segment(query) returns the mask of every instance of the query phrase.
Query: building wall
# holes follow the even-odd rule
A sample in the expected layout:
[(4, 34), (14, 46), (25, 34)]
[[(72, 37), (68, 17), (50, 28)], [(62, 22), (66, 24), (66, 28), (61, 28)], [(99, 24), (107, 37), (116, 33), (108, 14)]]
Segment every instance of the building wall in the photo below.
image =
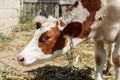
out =
[(16, 27), (19, 23), (20, 9), (20, 0), (0, 0), (0, 34), (1, 32), (6, 35), (7, 35), (11, 33), (12, 29)]

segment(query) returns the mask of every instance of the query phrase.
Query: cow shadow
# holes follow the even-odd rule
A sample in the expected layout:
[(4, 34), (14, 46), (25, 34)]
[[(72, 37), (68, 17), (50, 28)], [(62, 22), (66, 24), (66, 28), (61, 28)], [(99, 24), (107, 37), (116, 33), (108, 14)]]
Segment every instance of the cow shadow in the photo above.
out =
[(93, 74), (94, 69), (91, 68), (86, 66), (82, 69), (74, 68), (74, 70), (73, 70), (70, 68), (66, 66), (64, 67), (54, 66), (46, 65), (46, 66), (35, 69), (28, 71), (27, 72), (31, 74), (34, 74), (36, 76), (31, 80), (94, 80), (92, 76)]

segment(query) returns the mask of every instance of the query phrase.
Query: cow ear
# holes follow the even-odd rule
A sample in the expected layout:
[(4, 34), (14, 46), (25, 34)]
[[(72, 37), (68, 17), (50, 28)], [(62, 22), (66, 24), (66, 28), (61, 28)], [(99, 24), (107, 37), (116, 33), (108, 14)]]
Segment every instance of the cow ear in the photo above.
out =
[(36, 26), (36, 29), (39, 29), (41, 26), (46, 20), (47, 19), (43, 16), (37, 16), (34, 18), (34, 22)]
[(82, 24), (79, 22), (72, 22), (68, 24), (67, 24), (63, 31), (62, 30), (63, 35), (67, 35), (73, 37), (78, 37), (80, 34), (82, 30)]
[(66, 25), (65, 23), (60, 20), (58, 21), (56, 21), (56, 25), (57, 25), (60, 31), (63, 30)]
[(65, 27), (65, 23), (60, 20), (59, 23), (60, 21), (60, 26), (63, 27)]

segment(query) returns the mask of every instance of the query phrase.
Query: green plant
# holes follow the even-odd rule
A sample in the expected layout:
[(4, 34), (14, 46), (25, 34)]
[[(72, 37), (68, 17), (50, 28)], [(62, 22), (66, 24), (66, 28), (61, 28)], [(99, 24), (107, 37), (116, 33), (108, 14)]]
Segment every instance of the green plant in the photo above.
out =
[(35, 28), (35, 24), (31, 22), (24, 24), (20, 27), (21, 31), (28, 31), (36, 29)]
[(29, 15), (24, 16), (20, 17), (20, 23), (22, 23), (21, 27), (20, 28), (21, 31), (29, 31), (35, 29), (35, 24), (31, 21), (33, 20), (33, 16)]
[(33, 18), (33, 16), (31, 15), (27, 15), (25, 16), (21, 16), (20, 19), (20, 23), (24, 23), (23, 24), (28, 22), (32, 22)]
[(3, 33), (0, 33), (0, 42), (7, 42), (13, 40), (13, 37), (8, 35), (4, 35)]

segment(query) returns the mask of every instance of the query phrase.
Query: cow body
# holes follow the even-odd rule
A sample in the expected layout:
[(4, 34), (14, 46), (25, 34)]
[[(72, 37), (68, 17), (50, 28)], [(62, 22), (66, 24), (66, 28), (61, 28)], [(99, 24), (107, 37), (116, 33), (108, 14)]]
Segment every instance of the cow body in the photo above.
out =
[[(118, 0), (77, 0), (76, 2), (67, 9), (66, 15), (58, 19), (51, 17), (51, 16), (43, 22), (42, 23), (38, 21), (36, 22), (37, 24), (37, 29), (32, 40), (31, 41), (19, 55), (18, 60), (20, 64), (25, 65), (31, 64), (37, 61), (41, 62), (45, 62), (53, 59), (56, 57), (66, 53), (69, 49), (70, 51), (70, 39), (72, 36), (72, 42), (73, 40), (74, 47), (78, 44), (87, 39), (93, 39), (95, 43), (95, 50), (96, 70), (96, 80), (102, 80), (103, 76), (103, 67), (106, 60), (106, 52), (104, 48), (104, 44), (108, 44), (109, 48), (110, 48), (109, 53), (109, 57), (108, 64), (113, 64), (115, 65), (116, 73), (116, 80), (120, 80), (120, 34), (120, 1)], [(39, 22), (39, 26), (38, 24)]]

